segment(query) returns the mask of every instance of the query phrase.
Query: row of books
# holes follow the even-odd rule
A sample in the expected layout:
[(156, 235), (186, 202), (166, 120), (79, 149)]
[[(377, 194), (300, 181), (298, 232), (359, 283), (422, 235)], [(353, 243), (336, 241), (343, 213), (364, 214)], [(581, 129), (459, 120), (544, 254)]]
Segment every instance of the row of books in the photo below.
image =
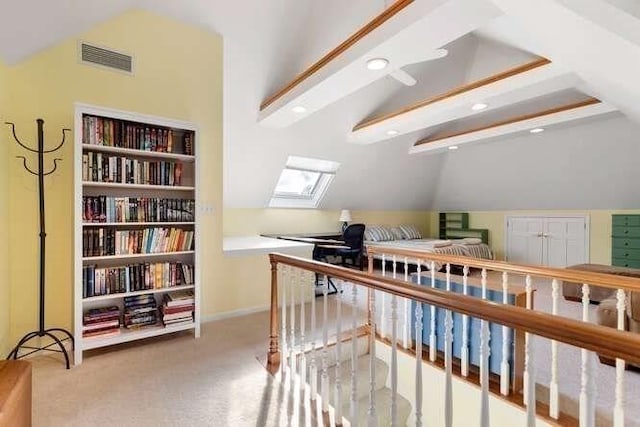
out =
[(186, 290), (181, 292), (175, 292), (164, 295), (162, 305), (160, 309), (163, 323), (166, 326), (172, 326), (190, 323), (192, 324), (195, 305), (194, 293), (190, 290)]
[(147, 294), (143, 295), (124, 297), (124, 308), (123, 323), (126, 329), (138, 328), (146, 326), (155, 325), (159, 319), (157, 317), (158, 313), (156, 300), (152, 294)]
[(160, 263), (141, 263), (118, 267), (99, 268), (95, 265), (83, 265), (83, 298), (106, 295), (154, 289), (161, 289), (194, 284), (194, 269), (193, 265), (176, 262), (164, 262)]
[(132, 222), (194, 222), (195, 203), (194, 199), (143, 198), (139, 197), (83, 196), (83, 222), (88, 223), (115, 222), (121, 223)]
[(82, 165), (82, 179), (86, 182), (102, 182), (132, 184), (182, 186), (182, 163), (165, 161), (147, 161), (89, 151), (83, 154)]
[(85, 115), (83, 119), (83, 143), (87, 144), (108, 146), (149, 151), (175, 153), (193, 155), (193, 131), (176, 131), (172, 129), (143, 125), (122, 120), (109, 119), (100, 117)]
[(189, 251), (194, 249), (194, 231), (177, 228), (164, 228), (156, 227), (133, 230), (116, 230), (112, 228), (99, 227), (83, 229), (83, 257), (89, 257), (117, 255), (144, 254)]
[(111, 306), (106, 307), (90, 309), (83, 314), (83, 327), (82, 334), (84, 338), (100, 336), (103, 337), (105, 336), (116, 335), (120, 333), (120, 310), (118, 306)]

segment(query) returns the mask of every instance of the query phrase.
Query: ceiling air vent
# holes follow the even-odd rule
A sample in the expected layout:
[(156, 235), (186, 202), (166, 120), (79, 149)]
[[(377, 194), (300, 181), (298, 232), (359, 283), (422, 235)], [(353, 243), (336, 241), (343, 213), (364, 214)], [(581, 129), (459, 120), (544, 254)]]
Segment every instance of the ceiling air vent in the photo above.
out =
[(124, 72), (131, 74), (133, 73), (133, 57), (129, 55), (81, 42), (80, 47), (81, 62)]

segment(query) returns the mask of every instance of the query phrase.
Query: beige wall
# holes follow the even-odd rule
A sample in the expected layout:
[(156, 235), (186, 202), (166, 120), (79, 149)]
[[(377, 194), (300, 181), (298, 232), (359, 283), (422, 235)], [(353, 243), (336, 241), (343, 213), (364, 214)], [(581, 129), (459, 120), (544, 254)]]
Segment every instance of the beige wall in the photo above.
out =
[[(33, 143), (36, 117), (45, 119), (45, 141), (49, 147), (60, 139), (61, 127), (73, 127), (74, 102), (79, 102), (194, 122), (199, 126), (199, 153), (201, 157), (201, 194), (204, 202), (212, 205), (217, 213), (222, 209), (222, 38), (210, 32), (147, 12), (133, 10), (106, 22), (77, 37), (83, 40), (129, 53), (135, 57), (135, 71), (134, 76), (79, 64), (77, 57), (77, 38), (70, 39), (44, 51), (8, 69), (12, 103), (3, 118), (16, 122), (19, 135), (26, 141)], [(12, 157), (22, 153), (12, 146), (9, 164), (9, 213), (10, 223), (11, 335), (13, 340), (37, 326), (38, 228), (37, 186), (35, 179), (24, 171), (20, 162)], [(72, 323), (73, 285), (73, 217), (70, 212), (73, 201), (73, 140), (69, 140), (57, 156), (63, 159), (56, 173), (46, 178), (47, 240), (47, 325), (70, 328)], [(202, 303), (204, 315), (213, 313), (217, 307), (215, 288), (225, 286), (220, 280), (222, 267), (221, 234), (222, 218), (218, 215), (205, 215), (200, 228), (203, 238), (199, 240), (204, 260), (202, 267)], [(0, 140), (4, 145), (8, 136), (4, 128)], [(5, 195), (6, 184), (0, 190)]]
[[(338, 232), (342, 226), (338, 219), (341, 211), (325, 210), (291, 209), (224, 209), (223, 230), (225, 236), (241, 236), (273, 233)], [(267, 254), (262, 255), (238, 256), (224, 256), (223, 282), (226, 288), (216, 288), (216, 314), (225, 313), (240, 313), (245, 310), (259, 309), (268, 307), (270, 300), (270, 267)], [(352, 211), (352, 222), (361, 222), (367, 224), (383, 224), (387, 225), (416, 224), (425, 235), (429, 235), (429, 212), (413, 211)], [(310, 257), (310, 251), (301, 250), (293, 255)]]
[[(541, 211), (479, 211), (469, 212), (469, 227), (474, 228), (485, 228), (489, 229), (490, 244), (496, 255), (497, 259), (504, 260), (506, 251), (505, 217), (509, 215), (557, 215), (566, 214), (587, 215), (590, 219), (590, 246), (589, 250), (591, 263), (610, 264), (611, 260), (611, 215), (623, 213), (632, 214), (639, 214), (640, 210), (564, 210), (560, 211), (552, 210), (543, 210)], [(438, 212), (432, 212), (431, 217), (431, 229), (437, 232), (438, 224)]]
[[(4, 134), (0, 132), (0, 358), (4, 356), (8, 351), (11, 344), (9, 341), (10, 327), (10, 297), (8, 249), (9, 245), (8, 227), (9, 225), (8, 210), (9, 194), (8, 166), (9, 148), (10, 140), (3, 138)], [(8, 95), (8, 71), (4, 65), (0, 60), (0, 118), (4, 119), (7, 115), (10, 102)]]
[[(328, 210), (296, 209), (277, 209), (268, 208), (264, 209), (224, 209), (223, 230), (225, 236), (233, 236), (252, 235), (266, 233), (293, 233), (339, 231), (342, 223), (338, 221), (340, 211)], [(421, 232), (425, 235), (429, 235), (431, 214), (425, 211), (352, 211), (352, 222), (361, 222), (367, 224), (395, 225), (402, 224), (413, 224), (420, 228)]]

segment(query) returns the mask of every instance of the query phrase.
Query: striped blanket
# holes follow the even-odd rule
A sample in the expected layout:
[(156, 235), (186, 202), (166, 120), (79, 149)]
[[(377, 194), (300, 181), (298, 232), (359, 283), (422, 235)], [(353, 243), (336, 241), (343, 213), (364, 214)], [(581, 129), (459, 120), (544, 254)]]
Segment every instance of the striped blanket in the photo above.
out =
[[(475, 244), (470, 244), (458, 243), (454, 240), (449, 245), (441, 246), (437, 243), (441, 241), (430, 239), (418, 239), (414, 240), (399, 240), (379, 242), (365, 242), (365, 246), (370, 245), (380, 247), (387, 247), (390, 249), (400, 249), (420, 251), (431, 253), (446, 255), (464, 256), (485, 259), (493, 259), (493, 254), (489, 246), (483, 243)], [(423, 267), (430, 268), (431, 261), (424, 261)], [(435, 266), (436, 270), (440, 270), (442, 264), (436, 263)], [(392, 255), (386, 255), (385, 260), (392, 260)], [(382, 255), (375, 254), (375, 259), (381, 259)], [(402, 262), (401, 258), (396, 261)]]

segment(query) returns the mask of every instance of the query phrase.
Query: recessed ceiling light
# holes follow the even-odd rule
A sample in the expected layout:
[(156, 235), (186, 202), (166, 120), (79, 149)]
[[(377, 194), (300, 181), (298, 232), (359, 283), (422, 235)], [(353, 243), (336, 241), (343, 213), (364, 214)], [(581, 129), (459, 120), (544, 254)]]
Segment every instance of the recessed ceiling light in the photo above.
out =
[(535, 128), (530, 130), (530, 133), (540, 133), (544, 131), (544, 128)]
[(305, 113), (307, 111), (305, 107), (301, 106), (296, 106), (292, 108), (292, 110), (293, 112), (298, 114)]
[(451, 150), (457, 150), (459, 147), (456, 145), (451, 145), (453, 146), (449, 146), (448, 149)]
[(387, 133), (387, 135), (392, 136), (394, 136), (398, 134), (399, 132), (396, 130), (388, 130)]
[(367, 61), (367, 68), (370, 70), (381, 70), (387, 67), (389, 63), (388, 59), (382, 58), (374, 58)]
[(484, 103), (477, 103), (472, 105), (471, 109), (475, 111), (479, 111), (487, 108), (488, 106), (488, 104)]

